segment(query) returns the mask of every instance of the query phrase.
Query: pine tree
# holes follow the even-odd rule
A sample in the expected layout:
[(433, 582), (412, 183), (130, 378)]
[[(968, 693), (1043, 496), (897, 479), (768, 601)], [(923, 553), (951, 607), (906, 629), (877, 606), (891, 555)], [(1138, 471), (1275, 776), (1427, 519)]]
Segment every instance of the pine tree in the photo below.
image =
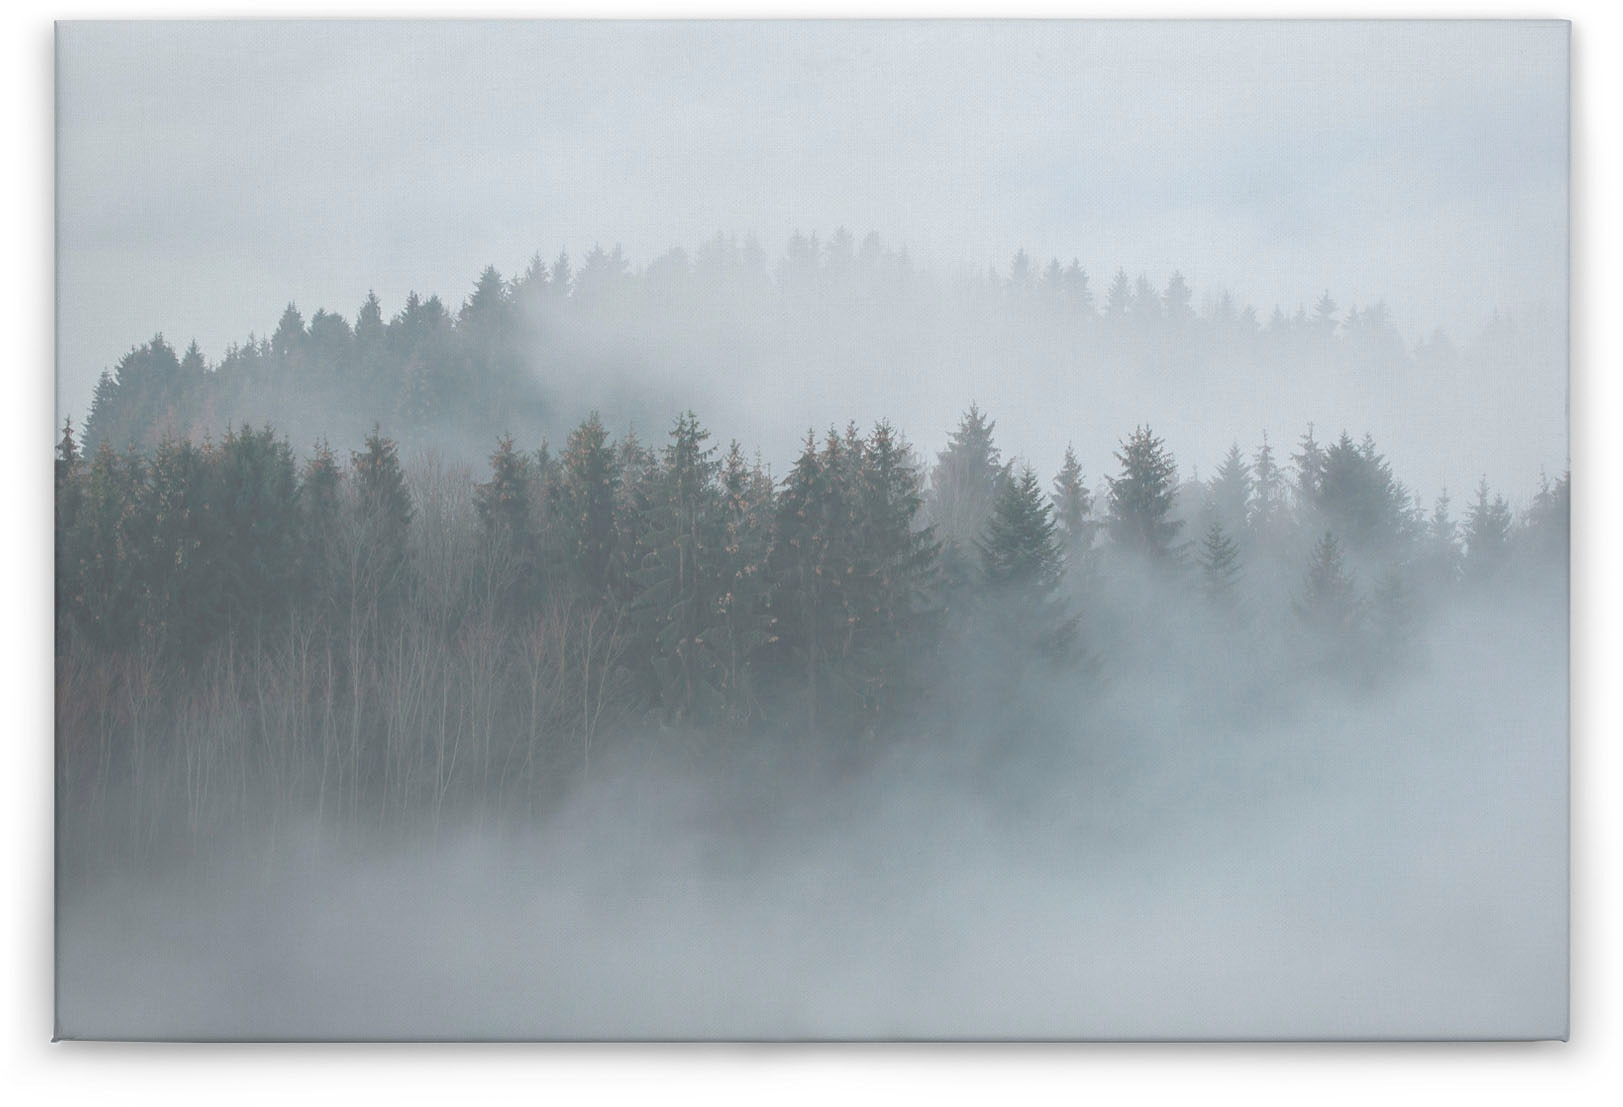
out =
[(1377, 452), (1372, 437), (1356, 445), (1345, 431), (1333, 445), (1319, 456), (1317, 473), (1310, 502), (1324, 522), (1345, 540), (1350, 549), (1364, 555), (1391, 558), (1402, 553), (1409, 532), (1407, 492), (1398, 485), (1383, 457)]
[(855, 593), (852, 606), (857, 620), (858, 639), (853, 650), (853, 661), (865, 678), (864, 705), (875, 722), (890, 714), (914, 686), (914, 673), (931, 652), (936, 615), (940, 547), (930, 526), (921, 525), (922, 475), (907, 444), (887, 421), (878, 423), (858, 450), (847, 451), (860, 460), (855, 482), (857, 525)]
[(1250, 516), (1253, 482), (1251, 471), (1238, 446), (1235, 442), (1225, 456), (1215, 475), (1207, 484), (1207, 494), (1210, 511), (1228, 536), (1243, 534)]
[(589, 599), (607, 599), (612, 581), (611, 570), (617, 546), (616, 501), (621, 476), (607, 432), (595, 411), (571, 433), (560, 461), (561, 469), (557, 520), (566, 534), (568, 571)]
[(77, 584), (77, 592), (71, 599), (76, 625), (92, 642), (104, 647), (124, 650), (137, 644), (144, 599), (141, 558), (148, 545), (140, 501), (144, 492), (145, 466), (137, 453), (117, 454), (109, 442), (103, 441), (87, 465), (82, 497), (69, 547), (79, 562), (68, 578)]
[(1305, 509), (1316, 507), (1319, 497), (1325, 462), (1324, 454), (1315, 437), (1313, 423), (1309, 424), (1299, 443), (1299, 451), (1291, 456), (1296, 470), (1295, 492), (1298, 505)]
[[(266, 532), (264, 545), (271, 546), (262, 577), (250, 577), (224, 596), (220, 592), (244, 562), (264, 555), (259, 543), (238, 543), (245, 522), (254, 502), (232, 505), (242, 494), (238, 481), (263, 482), (246, 465), (210, 490), (206, 471), (212, 461), (222, 473), (233, 460), (231, 447), (241, 442), (228, 436), (226, 447), (213, 459), (186, 440), (166, 435), (151, 457), (141, 508), (149, 545), (140, 559), (146, 626), (166, 653), (184, 660), (194, 659), (223, 627), (222, 600), (234, 601), (233, 610), (244, 615), (280, 600), (262, 591), (288, 587), (295, 578), (289, 563), (298, 558), (296, 536)], [(291, 499), (291, 487), (280, 486), (279, 473), (271, 478), (272, 516)], [(220, 516), (221, 507), (236, 511)]]
[(297, 539), (297, 474), (290, 446), (268, 426), (256, 431), (246, 427), (228, 431), (212, 459), (216, 476), (211, 494), (213, 523), (219, 529), (219, 563), (223, 570), (223, 596), (226, 614), (235, 626), (262, 626), (285, 610), (298, 576)]
[[(818, 450), (814, 433), (808, 432), (802, 449), (777, 498), (771, 559), (775, 618), (779, 644), (799, 670), (804, 699), (804, 716), (808, 732), (817, 733), (823, 723), (823, 705), (828, 696), (830, 659), (847, 624), (839, 591), (843, 568), (838, 561), (834, 528), (844, 524), (836, 473), (831, 472), (827, 454)], [(838, 438), (831, 432), (830, 441), (837, 444)]]
[(1438, 497), (1427, 526), (1423, 550), (1420, 559), (1422, 571), (1433, 589), (1448, 590), (1460, 580), (1464, 560), (1459, 540), (1459, 526), (1450, 514), (1451, 500), (1445, 487)]
[(302, 469), (298, 497), (301, 538), (300, 544), (301, 593), (320, 610), (336, 604), (339, 567), (339, 535), (342, 524), (342, 502), (343, 473), (332, 450), (324, 441), (317, 443)]
[(542, 571), (538, 511), (540, 483), (533, 458), (518, 451), (510, 434), (503, 434), (490, 458), (490, 480), (475, 487), (474, 498), (484, 551), (494, 571), (492, 585), (498, 609), (514, 615), (531, 611), (541, 598)]
[(981, 534), (1008, 475), (992, 436), (995, 425), (973, 403), (949, 437), (948, 449), (940, 453), (932, 473), (928, 504), (930, 520), (943, 544), (949, 574), (960, 579), (967, 576), (975, 542)]
[(1027, 465), (1005, 485), (996, 502), (984, 536), (979, 544), (988, 591), (987, 602), (1004, 637), (1011, 634), (1038, 649), (1042, 655), (1056, 662), (1074, 659), (1079, 617), (1070, 614), (1056, 594), (1065, 572), (1065, 556), (1059, 531), (1034, 469)]
[(1508, 559), (1513, 520), (1509, 506), (1502, 495), (1489, 496), (1489, 488), (1485, 475), (1479, 483), (1476, 500), (1469, 509), (1465, 525), (1466, 553), (1465, 574), (1474, 581), (1485, 582), (1497, 576)]
[(720, 475), (722, 502), (721, 596), (718, 601), (719, 622), (706, 633), (707, 644), (723, 662), (721, 688), (726, 716), (736, 725), (746, 724), (760, 714), (759, 692), (753, 671), (756, 658), (775, 641), (772, 582), (769, 561), (772, 537), (773, 483), (758, 463), (748, 465), (737, 441), (733, 440), (725, 457)]
[(1276, 544), (1281, 536), (1285, 520), (1285, 480), (1281, 470), (1274, 460), (1272, 449), (1264, 430), (1261, 444), (1254, 455), (1253, 468), (1255, 495), (1249, 521), (1250, 531), (1260, 543), (1270, 546)]
[(1541, 473), (1539, 489), (1526, 513), (1525, 539), (1531, 555), (1546, 566), (1555, 566), (1565, 572), (1570, 555), (1571, 501), (1570, 470), (1553, 482)]
[(1085, 571), (1099, 524), (1092, 519), (1093, 501), (1072, 446), (1068, 443), (1060, 471), (1055, 477), (1051, 496), (1055, 519), (1061, 535), (1068, 571), (1079, 576)]
[(349, 560), (347, 574), (353, 601), (367, 611), (384, 614), (392, 611), (405, 596), (409, 580), (409, 533), (415, 510), (398, 458), (398, 446), (375, 426), (363, 442), (363, 451), (351, 453), (351, 469), (355, 490), (355, 533), (351, 549), (345, 552)]
[(667, 722), (678, 724), (712, 722), (722, 714), (725, 661), (715, 650), (711, 629), (717, 624), (724, 580), (722, 517), (714, 447), (705, 445), (709, 437), (691, 410), (676, 418), (659, 468), (649, 547), (636, 575), (640, 590), (634, 611), (651, 646), (650, 659)]
[(1145, 426), (1139, 426), (1115, 455), (1122, 468), (1120, 477), (1107, 477), (1109, 491), (1106, 527), (1115, 548), (1128, 555), (1146, 558), (1157, 564), (1169, 564), (1177, 554), (1173, 544), (1183, 523), (1170, 517), (1176, 492), (1176, 464), (1162, 441)]

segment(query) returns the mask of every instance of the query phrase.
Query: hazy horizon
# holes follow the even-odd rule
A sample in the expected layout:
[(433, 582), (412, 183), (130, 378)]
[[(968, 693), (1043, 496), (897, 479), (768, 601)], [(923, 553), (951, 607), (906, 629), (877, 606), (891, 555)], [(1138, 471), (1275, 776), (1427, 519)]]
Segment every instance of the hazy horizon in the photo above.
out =
[[(1224, 435), (1292, 441), (1308, 419), (1362, 418), (1345, 429), (1376, 434), (1426, 497), (1479, 475), (1524, 497), (1539, 473), (1565, 469), (1567, 25), (1563, 23), (597, 22), (498, 23), (64, 23), (59, 25), (59, 409), (82, 421), (96, 376), (159, 331), (179, 348), (195, 338), (211, 361), (252, 332), (265, 335), (286, 303), (353, 316), (370, 289), (393, 314), (412, 290), (459, 305), (486, 264), (515, 275), (532, 256), (621, 246), (636, 271), (675, 245), (691, 250), (718, 232), (753, 237), (774, 260), (793, 233), (873, 232), (945, 283), (1007, 270), (1015, 251), (1082, 264), (1099, 298), (1118, 267), (1160, 286), (1177, 270), (1193, 287), (1196, 308), (1226, 291), (1265, 318), (1331, 293), (1343, 310), (1385, 302), (1407, 346), (1441, 328), (1463, 345), (1497, 312), (1548, 335), (1549, 356), (1474, 380), (1478, 405), (1531, 415), (1533, 438), (1488, 449), (1466, 429), (1423, 449), (1403, 424), (1430, 421), (1434, 412), (1282, 412), (1266, 425), (1236, 410)], [(1032, 358), (1008, 361), (996, 386), (963, 382), (943, 405), (899, 395), (833, 419), (890, 417), (931, 448), (971, 399), (1032, 436), (1007, 447), (1049, 469), (1069, 438), (1096, 436), (1094, 475), (1133, 422), (1201, 418), (1206, 412), (1145, 411), (1124, 426), (1069, 428), (1027, 398), (1052, 370)], [(1206, 468), (1225, 446), (1170, 426), (1179, 459)], [(753, 439), (755, 427), (727, 425), (720, 433)]]

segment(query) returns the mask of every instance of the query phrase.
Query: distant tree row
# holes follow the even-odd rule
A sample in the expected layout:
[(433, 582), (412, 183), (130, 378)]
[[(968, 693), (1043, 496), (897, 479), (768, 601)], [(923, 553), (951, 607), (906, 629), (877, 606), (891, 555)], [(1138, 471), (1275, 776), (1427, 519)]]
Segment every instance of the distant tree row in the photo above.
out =
[(413, 292), (393, 316), (370, 294), (352, 319), (322, 308), (308, 318), (290, 303), (270, 333), (234, 344), (213, 362), (193, 343), (180, 353), (160, 335), (133, 349), (101, 375), (84, 430), (86, 446), (156, 446), (166, 434), (195, 439), (233, 425), (272, 423), (300, 440), (357, 440), (375, 420), (408, 436), (431, 428), (487, 441), (492, 428), (538, 439), (571, 401), (563, 374), (651, 373), (673, 360), (701, 364), (740, 359), (759, 372), (800, 371), (831, 358), (859, 362), (899, 347), (925, 348), (950, 331), (973, 341), (945, 341), (1003, 361), (1041, 350), (1084, 367), (1105, 361), (1125, 367), (1225, 371), (1235, 357), (1301, 374), (1304, 365), (1326, 362), (1376, 373), (1413, 365), (1450, 367), (1466, 354), (1489, 359), (1507, 343), (1509, 321), (1497, 321), (1464, 353), (1441, 334), (1408, 349), (1383, 303), (1343, 311), (1327, 292), (1289, 312), (1277, 307), (1266, 320), (1225, 293), (1196, 306), (1192, 289), (1178, 272), (1160, 286), (1119, 269), (1098, 296), (1080, 263), (1037, 265), (1021, 250), (1007, 271), (947, 289), (871, 234), (860, 244), (843, 229), (825, 241), (796, 234), (773, 269), (758, 244), (718, 236), (691, 255), (678, 247), (635, 272), (621, 250), (592, 249), (577, 268), (565, 251), (549, 265), (538, 256), (511, 280), (487, 267), (459, 308)]

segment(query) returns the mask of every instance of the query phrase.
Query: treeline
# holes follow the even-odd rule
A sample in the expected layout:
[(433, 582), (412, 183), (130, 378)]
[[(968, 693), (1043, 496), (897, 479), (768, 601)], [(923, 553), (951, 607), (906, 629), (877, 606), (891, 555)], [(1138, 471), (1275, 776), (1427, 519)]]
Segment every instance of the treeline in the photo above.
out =
[[(229, 425), (272, 423), (301, 441), (355, 441), (375, 419), (407, 440), (431, 433), (485, 442), (492, 427), (534, 440), (550, 428), (561, 435), (585, 379), (659, 380), (676, 365), (698, 366), (710, 374), (815, 373), (831, 366), (959, 359), (968, 364), (1030, 363), (1162, 380), (1170, 373), (1228, 379), (1239, 363), (1312, 393), (1352, 367), (1367, 378), (1468, 387), (1472, 373), (1511, 356), (1516, 328), (1499, 317), (1460, 350), (1440, 331), (1414, 346), (1404, 341), (1384, 303), (1343, 308), (1327, 292), (1265, 316), (1223, 292), (1200, 301), (1179, 272), (1159, 282), (1121, 270), (1097, 287), (1078, 261), (1038, 263), (1021, 250), (1004, 272), (946, 285), (870, 233), (860, 244), (843, 228), (826, 239), (796, 234), (774, 265), (756, 242), (718, 236), (692, 253), (676, 247), (636, 271), (622, 252), (594, 247), (577, 267), (565, 251), (549, 264), (538, 257), (511, 279), (488, 267), (459, 307), (413, 292), (391, 317), (371, 294), (352, 318), (322, 308), (308, 318), (290, 303), (269, 335), (247, 337), (210, 362), (194, 341), (180, 353), (160, 336), (134, 349), (101, 375), (85, 427), (85, 444), (156, 447), (165, 434), (197, 438)], [(632, 397), (598, 397), (625, 415)]]
[(65, 839), (129, 846), (180, 826), (193, 835), (269, 812), (301, 812), (347, 824), (381, 825), (473, 809), (536, 812), (588, 772), (601, 745), (638, 733), (683, 756), (744, 751), (773, 736), (849, 759), (974, 719), (982, 741), (1016, 741), (1044, 689), (1059, 689), (1075, 712), (1104, 684), (1151, 669), (1169, 634), (1210, 635), (1252, 658), (1246, 679), (1262, 687), (1311, 678), (1378, 683), (1405, 665), (1428, 617), (1469, 592), (1501, 600), (1565, 578), (1569, 479), (1543, 483), (1520, 516), (1483, 482), (1458, 520), (1446, 495), (1422, 509), (1368, 439), (1320, 442), (1310, 428), (1284, 460), (1265, 439), (1249, 454), (1235, 445), (1209, 481), (1180, 483), (1175, 458), (1147, 427), (1126, 436), (1097, 494), (1070, 453), (1051, 482), (1000, 455), (991, 421), (973, 407), (928, 465), (888, 423), (807, 435), (794, 466), (778, 479), (734, 442), (722, 450), (690, 412), (656, 445), (610, 434), (596, 415), (577, 426), (560, 449), (500, 439), (482, 475), (428, 459), (407, 471), (393, 442), (376, 431), (344, 459), (323, 445), (301, 460), (271, 428), (232, 430), (216, 442), (166, 436), (153, 450), (80, 449), (69, 423), (57, 457), (58, 758)]

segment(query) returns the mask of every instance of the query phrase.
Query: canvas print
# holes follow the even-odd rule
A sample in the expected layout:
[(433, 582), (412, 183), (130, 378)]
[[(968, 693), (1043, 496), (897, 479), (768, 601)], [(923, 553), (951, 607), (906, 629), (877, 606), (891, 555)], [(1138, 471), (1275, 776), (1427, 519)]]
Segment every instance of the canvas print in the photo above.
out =
[(1565, 1038), (1568, 1024), (1568, 38), (1561, 21), (64, 22), (57, 47), (56, 1034), (66, 1040), (1265, 1040)]

